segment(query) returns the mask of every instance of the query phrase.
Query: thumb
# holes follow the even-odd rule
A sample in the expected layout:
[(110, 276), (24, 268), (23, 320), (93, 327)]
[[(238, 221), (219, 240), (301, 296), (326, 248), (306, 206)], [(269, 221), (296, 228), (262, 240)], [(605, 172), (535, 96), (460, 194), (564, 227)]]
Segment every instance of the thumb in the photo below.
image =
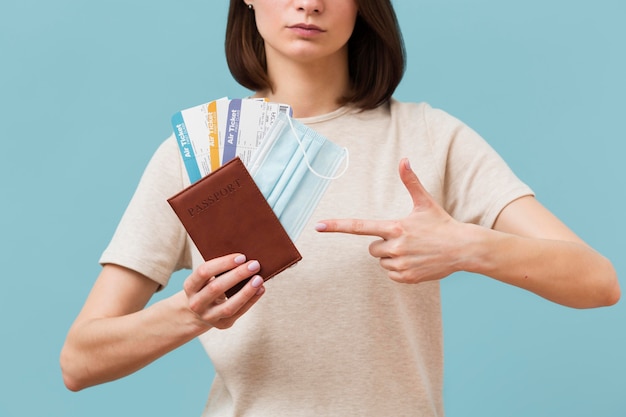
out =
[(425, 189), (410, 165), (408, 158), (404, 158), (400, 161), (399, 170), (400, 177), (412, 198), (414, 207), (419, 207), (428, 206), (432, 200), (431, 196)]

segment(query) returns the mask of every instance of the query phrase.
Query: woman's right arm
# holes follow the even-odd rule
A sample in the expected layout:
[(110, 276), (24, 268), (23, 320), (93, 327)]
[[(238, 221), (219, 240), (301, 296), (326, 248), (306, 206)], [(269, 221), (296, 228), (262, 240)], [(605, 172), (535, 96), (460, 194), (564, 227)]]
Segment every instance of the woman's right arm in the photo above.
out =
[(226, 300), (223, 293), (239, 282), (254, 275), (261, 269), (257, 261), (246, 261), (243, 255), (233, 254), (211, 260), (198, 267), (184, 282), (184, 290), (144, 308), (158, 287), (156, 282), (137, 272), (111, 263), (104, 266), (81, 311), (69, 331), (60, 356), (61, 366), (64, 382), (68, 389), (75, 391), (123, 377), (136, 371), (162, 356), (212, 328), (228, 328), (258, 300), (264, 292), (263, 280), (255, 275), (237, 294)]

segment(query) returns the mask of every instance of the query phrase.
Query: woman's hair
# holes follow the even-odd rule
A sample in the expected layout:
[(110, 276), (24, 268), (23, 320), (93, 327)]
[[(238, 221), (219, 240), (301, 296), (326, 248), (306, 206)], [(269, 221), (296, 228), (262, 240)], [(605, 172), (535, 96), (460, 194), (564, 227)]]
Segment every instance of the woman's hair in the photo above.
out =
[[(354, 30), (348, 42), (348, 51), (349, 73), (352, 83), (352, 89), (349, 95), (343, 98), (343, 104), (350, 103), (362, 109), (372, 109), (388, 101), (400, 82), (404, 73), (406, 57), (404, 45), (398, 22), (390, 0), (356, 0), (358, 12)], [(227, 63), (235, 80), (243, 86), (254, 91), (269, 89), (273, 87), (267, 73), (266, 58), (263, 40), (257, 29), (254, 12), (250, 10), (242, 0), (231, 0), (226, 31), (225, 46)]]

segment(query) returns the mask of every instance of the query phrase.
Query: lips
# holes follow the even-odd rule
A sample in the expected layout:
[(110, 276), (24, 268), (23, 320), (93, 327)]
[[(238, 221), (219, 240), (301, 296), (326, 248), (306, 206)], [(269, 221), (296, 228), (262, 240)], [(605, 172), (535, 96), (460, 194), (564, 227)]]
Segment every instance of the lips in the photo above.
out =
[(311, 36), (325, 32), (326, 31), (317, 26), (309, 24), (300, 23), (293, 25), (287, 27), (300, 35), (305, 36)]
[(322, 32), (323, 30), (320, 28), (314, 25), (304, 24), (298, 24), (290, 26), (290, 28), (302, 29), (305, 30), (318, 31)]

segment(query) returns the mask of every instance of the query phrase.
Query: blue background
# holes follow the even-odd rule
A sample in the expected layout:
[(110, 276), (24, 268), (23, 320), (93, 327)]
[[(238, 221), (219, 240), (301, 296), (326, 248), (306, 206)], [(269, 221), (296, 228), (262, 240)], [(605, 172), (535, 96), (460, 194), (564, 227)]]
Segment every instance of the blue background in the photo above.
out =
[[(63, 387), (57, 359), (65, 335), (99, 271), (98, 257), (107, 243), (152, 152), (170, 132), (169, 118), (175, 111), (223, 96), (240, 97), (249, 93), (230, 80), (222, 50), (227, 2), (206, 0), (89, 2), (74, 0), (3, 0), (0, 8), (0, 124), (2, 131), (0, 157), (2, 289), (0, 293), (0, 416), (199, 416), (212, 378), (212, 369), (198, 341), (192, 342), (128, 378), (73, 394)], [(613, 260), (620, 276), (626, 272), (622, 239), (625, 234), (623, 185), (626, 172), (623, 165), (626, 75), (626, 6), (623, 0), (533, 0), (505, 2), (499, 0), (395, 1), (409, 56), (407, 74), (396, 95), (402, 100), (427, 101), (457, 116), (481, 133), (537, 193), (539, 199), (594, 247)], [(448, 416), (617, 416), (626, 414), (626, 362), (625, 301), (612, 308), (580, 311), (554, 305), (531, 294), (477, 275), (459, 274), (442, 281), (446, 346), (445, 399)], [(184, 274), (179, 273), (158, 299), (179, 290)]]

